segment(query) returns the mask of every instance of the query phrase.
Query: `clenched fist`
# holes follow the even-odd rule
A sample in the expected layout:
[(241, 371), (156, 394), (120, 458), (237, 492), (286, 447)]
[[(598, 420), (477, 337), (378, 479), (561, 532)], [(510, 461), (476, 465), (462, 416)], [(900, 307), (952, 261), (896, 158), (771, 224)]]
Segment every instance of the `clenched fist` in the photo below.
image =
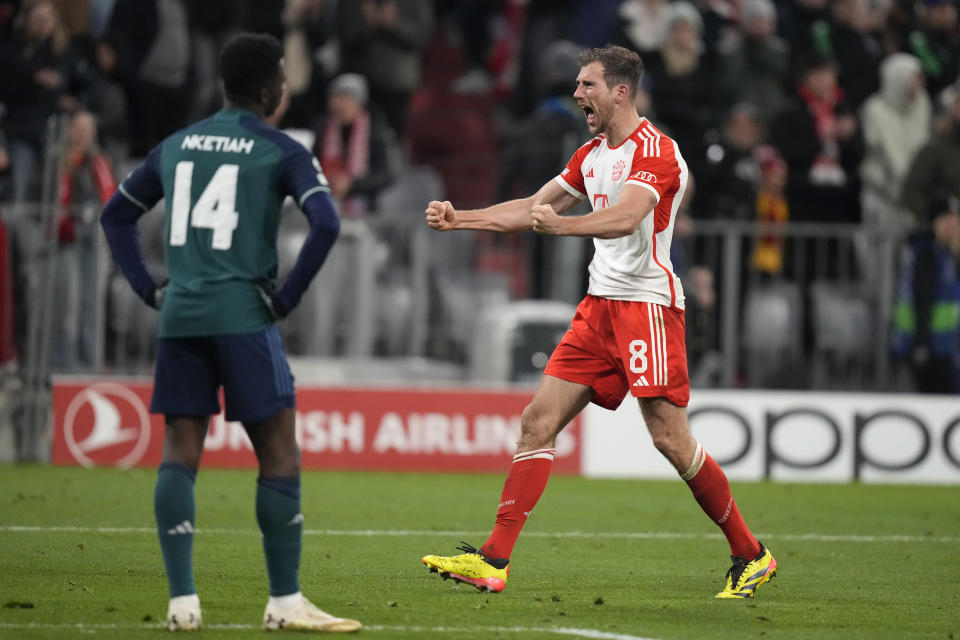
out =
[(431, 201), (425, 211), (427, 224), (432, 228), (439, 231), (445, 231), (454, 229), (456, 220), (456, 213), (454, 208), (450, 201)]
[(531, 215), (533, 222), (532, 229), (539, 234), (548, 235), (560, 235), (562, 231), (563, 218), (556, 213), (551, 205), (547, 204), (535, 205), (531, 208)]

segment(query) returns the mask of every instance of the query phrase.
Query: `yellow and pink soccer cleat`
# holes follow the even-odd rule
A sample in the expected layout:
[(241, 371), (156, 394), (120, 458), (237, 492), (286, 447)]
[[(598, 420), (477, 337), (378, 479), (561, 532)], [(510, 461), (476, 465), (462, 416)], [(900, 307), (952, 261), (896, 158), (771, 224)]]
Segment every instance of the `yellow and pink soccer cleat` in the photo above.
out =
[(457, 548), (466, 552), (463, 554), (449, 557), (432, 555), (425, 556), (420, 560), (433, 572), (439, 573), (443, 579), (451, 578), (458, 582), (470, 584), (482, 591), (498, 593), (504, 590), (509, 574), (509, 561), (501, 569), (491, 563), (498, 562), (487, 558), (478, 549), (466, 543)]
[(733, 564), (726, 574), (727, 580), (725, 588), (714, 597), (722, 599), (749, 598), (754, 597), (757, 588), (776, 576), (778, 565), (771, 553), (761, 544), (761, 550), (751, 561), (731, 555)]

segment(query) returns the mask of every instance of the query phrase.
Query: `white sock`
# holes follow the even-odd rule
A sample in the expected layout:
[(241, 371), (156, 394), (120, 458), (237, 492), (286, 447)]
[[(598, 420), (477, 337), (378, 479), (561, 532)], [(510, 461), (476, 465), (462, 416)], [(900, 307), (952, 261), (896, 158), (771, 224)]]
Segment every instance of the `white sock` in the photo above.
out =
[(270, 596), (269, 599), (268, 604), (279, 608), (288, 608), (297, 604), (302, 600), (302, 593), (299, 591), (292, 594), (281, 596)]
[(198, 594), (194, 593), (194, 594), (183, 595), (170, 598), (170, 606), (182, 606), (200, 609), (200, 603)]

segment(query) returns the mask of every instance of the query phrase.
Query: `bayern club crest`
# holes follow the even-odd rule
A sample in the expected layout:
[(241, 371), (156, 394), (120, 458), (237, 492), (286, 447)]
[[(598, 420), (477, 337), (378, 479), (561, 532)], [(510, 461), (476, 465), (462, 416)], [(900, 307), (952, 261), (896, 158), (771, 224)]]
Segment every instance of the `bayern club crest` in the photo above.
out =
[(620, 180), (623, 175), (626, 165), (625, 161), (622, 158), (613, 165), (612, 170), (611, 179), (615, 182)]

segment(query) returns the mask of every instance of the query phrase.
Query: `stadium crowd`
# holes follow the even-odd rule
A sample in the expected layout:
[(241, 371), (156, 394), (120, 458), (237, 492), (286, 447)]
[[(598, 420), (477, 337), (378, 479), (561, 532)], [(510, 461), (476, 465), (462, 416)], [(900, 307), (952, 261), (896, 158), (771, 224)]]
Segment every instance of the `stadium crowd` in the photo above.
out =
[[(57, 236), (61, 250), (81, 252), (100, 205), (113, 189), (119, 168), (129, 166), (171, 132), (221, 107), (215, 64), (219, 46), (238, 30), (272, 33), (284, 43), (289, 98), (276, 126), (308, 132), (345, 216), (374, 216), (387, 205), (376, 197), (412, 164), (433, 165), (455, 204), (472, 207), (526, 192), (557, 174), (572, 151), (589, 136), (573, 96), (577, 50), (614, 42), (638, 50), (646, 67), (637, 108), (676, 139), (690, 167), (694, 186), (677, 223), (677, 261), (688, 288), (690, 337), (698, 345), (716, 343), (715, 328), (697, 323), (696, 309), (714, 305), (713, 273), (698, 266), (700, 246), (682, 240), (699, 221), (756, 222), (764, 227), (745, 256), (745, 271), (764, 278), (791, 277), (791, 260), (777, 226), (785, 223), (848, 224), (907, 235), (908, 267), (934, 250), (938, 281), (932, 286), (901, 269), (897, 301), (902, 308), (941, 308), (938, 340), (922, 325), (935, 311), (897, 314), (900, 354), (921, 368), (960, 358), (960, 324), (956, 264), (960, 249), (960, 3), (952, 0), (206, 0), (0, 0), (0, 126), (0, 198), (7, 223), (19, 203), (38, 201), (48, 117), (70, 114), (69, 143), (63, 161)], [(507, 239), (478, 256), (478, 264), (512, 269), (514, 296), (545, 297), (551, 247), (539, 239)], [(11, 242), (0, 233), (3, 278), (0, 359), (15, 358)], [(877, 267), (869, 246), (858, 248), (851, 267), (867, 282)], [(450, 158), (478, 165), (469, 184), (453, 181)], [(82, 334), (71, 355), (60, 353), (64, 362), (83, 360)], [(77, 320), (71, 316), (60, 333), (76, 333)], [(506, 264), (489, 255), (510, 255)]]

